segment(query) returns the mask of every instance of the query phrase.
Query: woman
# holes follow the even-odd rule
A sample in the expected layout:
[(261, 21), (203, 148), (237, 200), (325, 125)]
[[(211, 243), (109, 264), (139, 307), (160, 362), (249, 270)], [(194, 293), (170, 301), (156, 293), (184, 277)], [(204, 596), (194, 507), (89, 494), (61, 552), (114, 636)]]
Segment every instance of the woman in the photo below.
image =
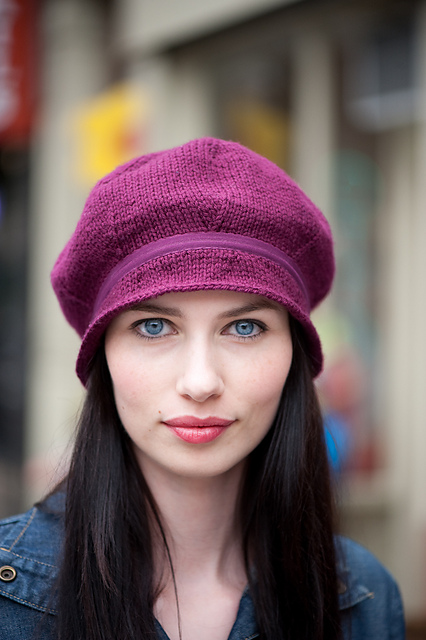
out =
[(353, 543), (333, 537), (333, 513), (322, 421), (312, 380), (322, 369), (321, 345), (308, 313), (329, 293), (334, 271), (331, 233), (325, 218), (294, 182), (274, 164), (235, 143), (203, 138), (174, 149), (135, 159), (101, 180), (91, 192), (76, 230), (55, 265), (51, 280), (66, 318), (83, 338), (76, 370), (87, 391), (68, 477), (47, 500), (26, 515), (6, 520), (1, 527), (0, 586), (4, 638), (58, 638), (62, 640), (162, 639), (181, 640), (239, 640), (244, 638), (318, 640), (403, 638), (402, 604), (394, 580), (370, 554)]

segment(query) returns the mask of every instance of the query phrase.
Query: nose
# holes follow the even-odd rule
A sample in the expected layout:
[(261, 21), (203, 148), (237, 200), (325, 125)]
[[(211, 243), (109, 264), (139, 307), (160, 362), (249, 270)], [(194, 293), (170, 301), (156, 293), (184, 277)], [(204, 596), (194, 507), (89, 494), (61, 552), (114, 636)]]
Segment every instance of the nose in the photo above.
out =
[(220, 370), (220, 366), (215, 355), (214, 349), (205, 344), (200, 344), (189, 346), (180, 363), (180, 372), (178, 376), (176, 387), (179, 394), (198, 402), (203, 402), (213, 397), (219, 396), (223, 393), (224, 387), (224, 382)]

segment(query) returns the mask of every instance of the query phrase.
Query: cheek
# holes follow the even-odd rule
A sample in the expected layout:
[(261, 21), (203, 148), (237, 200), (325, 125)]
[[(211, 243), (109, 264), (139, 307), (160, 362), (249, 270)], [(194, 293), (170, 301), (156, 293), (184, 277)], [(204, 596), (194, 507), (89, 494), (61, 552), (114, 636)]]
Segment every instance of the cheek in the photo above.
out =
[(259, 369), (257, 378), (251, 390), (252, 397), (261, 405), (269, 406), (272, 404), (277, 405), (279, 401), (287, 376), (283, 371), (282, 367), (276, 367), (266, 366)]
[(118, 412), (123, 422), (126, 415), (134, 410), (140, 410), (141, 407), (152, 394), (155, 387), (152, 371), (135, 363), (131, 357), (116, 357), (116, 354), (107, 351), (107, 360), (113, 386), (114, 396)]
[(291, 351), (286, 350), (282, 355), (257, 359), (255, 371), (252, 366), (246, 368), (247, 373), (244, 377), (244, 381), (240, 386), (241, 393), (257, 412), (262, 411), (274, 417), (287, 378), (291, 363)]

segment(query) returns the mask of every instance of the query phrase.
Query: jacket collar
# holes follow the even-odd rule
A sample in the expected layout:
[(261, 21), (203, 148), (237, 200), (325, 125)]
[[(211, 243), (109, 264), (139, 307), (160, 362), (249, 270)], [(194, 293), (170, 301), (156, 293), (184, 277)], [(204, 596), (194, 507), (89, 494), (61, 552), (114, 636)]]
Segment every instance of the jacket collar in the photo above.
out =
[[(63, 525), (63, 517), (65, 497), (62, 492), (51, 496), (40, 506), (33, 508), (21, 516), (4, 520), (0, 526), (0, 567), (11, 566), (16, 572), (16, 579), (6, 582), (0, 579), (0, 594), (39, 610), (54, 614), (56, 613), (56, 592), (55, 585), (58, 575), (58, 565), (60, 560)], [(354, 569), (354, 544), (345, 538), (336, 537), (339, 584), (339, 605), (341, 610), (347, 609), (372, 596), (372, 592), (362, 582)]]

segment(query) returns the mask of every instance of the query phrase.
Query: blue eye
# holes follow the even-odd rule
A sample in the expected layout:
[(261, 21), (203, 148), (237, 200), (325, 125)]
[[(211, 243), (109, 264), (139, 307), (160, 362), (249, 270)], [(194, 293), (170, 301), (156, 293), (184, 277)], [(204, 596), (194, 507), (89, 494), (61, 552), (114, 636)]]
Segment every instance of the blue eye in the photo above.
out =
[(164, 338), (175, 333), (174, 329), (170, 322), (161, 318), (149, 318), (144, 320), (135, 322), (133, 327), (139, 335), (141, 337), (147, 340), (151, 340)]
[(257, 328), (258, 328), (254, 323), (246, 320), (242, 320), (235, 323), (235, 328), (237, 333), (242, 336), (248, 336), (252, 334), (256, 327)]
[(146, 333), (151, 336), (157, 336), (162, 332), (164, 328), (164, 324), (163, 320), (159, 319), (150, 319), (146, 320), (139, 325), (141, 330), (142, 330)]
[(225, 329), (224, 334), (230, 335), (241, 338), (255, 338), (266, 331), (267, 329), (266, 325), (257, 320), (253, 321), (246, 319), (242, 319), (232, 323)]

